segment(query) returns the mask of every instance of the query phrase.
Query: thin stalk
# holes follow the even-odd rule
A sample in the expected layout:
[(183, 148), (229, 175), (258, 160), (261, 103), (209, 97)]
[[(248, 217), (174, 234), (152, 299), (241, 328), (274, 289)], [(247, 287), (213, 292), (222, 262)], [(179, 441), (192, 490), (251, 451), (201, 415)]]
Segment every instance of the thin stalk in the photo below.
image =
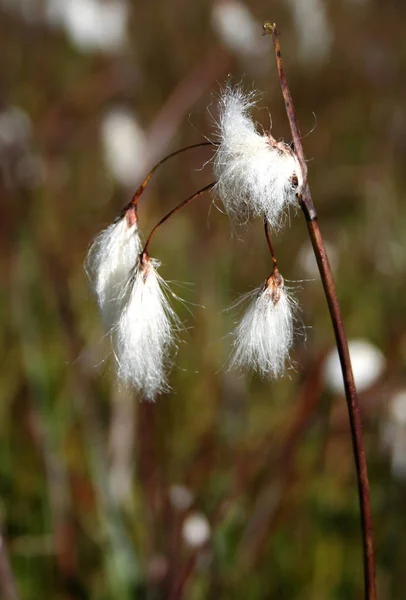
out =
[(154, 235), (158, 228), (172, 216), (181, 209), (190, 203), (198, 197), (213, 188), (216, 182), (212, 182), (201, 189), (185, 200), (180, 203), (176, 206), (159, 221), (152, 230), (148, 237), (143, 250), (142, 255), (148, 255), (148, 251), (149, 245)]
[(134, 194), (131, 200), (128, 205), (126, 205), (121, 214), (125, 214), (131, 207), (137, 207), (138, 201), (148, 184), (151, 178), (157, 169), (168, 160), (171, 158), (189, 150), (192, 149), (205, 146), (214, 146), (217, 144), (207, 141), (187, 146), (177, 150), (169, 154), (159, 161), (149, 172), (139, 187)]
[(265, 216), (264, 219), (264, 226), (265, 234), (267, 242), (271, 255), (272, 261), (273, 261), (274, 269), (277, 268), (277, 262), (270, 235), (269, 224), (268, 220)]
[(301, 207), (306, 219), (309, 234), (319, 269), (333, 325), (342, 371), (350, 423), (354, 458), (356, 469), (361, 518), (364, 564), (365, 596), (366, 600), (376, 600), (375, 564), (373, 532), (369, 485), (359, 402), (356, 390), (346, 334), (331, 269), (319, 225), (316, 211), (307, 180), (307, 170), (300, 133), (292, 98), (283, 67), (278, 34), (275, 24), (267, 22), (264, 26), (264, 31), (272, 36), (283, 97), (292, 135), (295, 151), (303, 171), (304, 187), (299, 199)]

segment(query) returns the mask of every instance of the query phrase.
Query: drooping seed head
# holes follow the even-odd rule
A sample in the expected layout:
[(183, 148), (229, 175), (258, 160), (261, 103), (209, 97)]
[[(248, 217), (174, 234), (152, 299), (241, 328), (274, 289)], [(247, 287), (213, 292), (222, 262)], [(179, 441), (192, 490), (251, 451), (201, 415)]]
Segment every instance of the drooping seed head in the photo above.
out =
[(98, 302), (100, 311), (105, 327), (109, 330), (116, 321), (124, 302), (125, 290), (129, 274), (134, 265), (141, 250), (141, 241), (138, 229), (138, 221), (135, 208), (131, 206), (117, 221), (100, 233), (92, 243), (85, 262), (85, 269), (88, 275)]
[(126, 296), (126, 302), (111, 336), (117, 365), (118, 376), (125, 384), (132, 385), (148, 399), (153, 400), (159, 392), (168, 391), (167, 374), (172, 363), (170, 352), (176, 347), (177, 333), (180, 328), (180, 321), (170, 305), (168, 298), (170, 291), (168, 286), (158, 273), (159, 262), (149, 258), (148, 254), (143, 253), (139, 257), (127, 283)]
[(227, 212), (239, 222), (245, 222), (252, 216), (261, 216), (265, 214), (271, 226), (277, 229), (282, 225), (289, 206), (297, 206), (296, 194), (300, 192), (303, 184), (302, 172), (296, 156), (290, 147), (282, 141), (276, 141), (270, 133), (260, 134), (250, 116), (250, 111), (255, 106), (254, 93), (246, 94), (239, 87), (233, 88), (228, 86), (220, 97), (220, 113), (218, 127), (218, 137), (219, 143), (214, 159), (214, 171), (218, 182), (214, 190), (221, 199)]
[(245, 370), (254, 369), (263, 378), (276, 378), (284, 372), (286, 363), (289, 358), (289, 353), (292, 346), (294, 329), (293, 322), (293, 313), (297, 302), (289, 296), (285, 287), (284, 280), (276, 267), (264, 285), (243, 297), (237, 304), (249, 301), (248, 307), (233, 333), (234, 339), (230, 367)]

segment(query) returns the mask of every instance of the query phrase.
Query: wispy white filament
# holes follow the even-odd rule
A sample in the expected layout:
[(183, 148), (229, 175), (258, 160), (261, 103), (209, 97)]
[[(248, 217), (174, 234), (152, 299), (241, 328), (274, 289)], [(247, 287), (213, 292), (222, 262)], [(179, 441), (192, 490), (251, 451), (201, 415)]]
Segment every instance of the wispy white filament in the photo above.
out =
[(218, 182), (215, 188), (229, 214), (241, 222), (247, 221), (250, 216), (257, 216), (265, 214), (271, 226), (278, 228), (282, 224), (283, 218), (289, 205), (297, 205), (296, 193), (300, 191), (303, 182), (300, 166), (292, 150), (284, 143), (276, 140), (269, 134), (259, 134), (249, 113), (254, 104), (254, 94), (246, 94), (238, 87), (233, 89), (229, 86), (224, 91), (220, 100), (220, 113), (218, 129), (219, 145), (214, 158), (214, 170)]
[(230, 362), (230, 368), (238, 368), (244, 370), (252, 369), (257, 371), (262, 378), (276, 378), (284, 372), (286, 362), (289, 357), (289, 352), (292, 346), (294, 329), (293, 324), (293, 313), (296, 303), (288, 294), (284, 286), (283, 278), (278, 274), (272, 275), (263, 286), (244, 296), (237, 304), (249, 299), (250, 303), (242, 319), (234, 331), (234, 337), (233, 350)]
[(94, 289), (103, 321), (107, 329), (111, 328), (117, 320), (119, 314), (125, 300), (125, 293), (129, 275), (137, 261), (142, 248), (136, 221), (132, 224), (128, 222), (127, 216), (123, 217), (100, 233), (94, 241), (90, 249), (86, 260), (85, 267)]
[(160, 265), (157, 261), (144, 257), (141, 263), (140, 259), (128, 282), (127, 301), (121, 313), (117, 324), (112, 333), (112, 339), (118, 366), (118, 376), (127, 384), (132, 385), (144, 394), (147, 399), (153, 400), (158, 393), (168, 390), (167, 377), (167, 372), (171, 362), (169, 352), (176, 344), (176, 333), (179, 329), (180, 323), (167, 298), (169, 290), (167, 285), (155, 269)]

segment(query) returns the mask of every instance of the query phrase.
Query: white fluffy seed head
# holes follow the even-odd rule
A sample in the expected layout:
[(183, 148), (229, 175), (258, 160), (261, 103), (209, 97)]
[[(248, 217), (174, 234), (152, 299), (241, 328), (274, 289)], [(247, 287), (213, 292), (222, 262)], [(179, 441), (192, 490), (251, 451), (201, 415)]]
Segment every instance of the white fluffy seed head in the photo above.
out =
[(230, 368), (238, 368), (244, 370), (252, 369), (257, 371), (262, 378), (276, 378), (284, 372), (285, 366), (293, 341), (294, 328), (293, 323), (293, 315), (297, 302), (289, 296), (284, 285), (283, 279), (276, 268), (264, 285), (243, 297), (237, 304), (249, 299), (250, 303), (242, 319), (235, 329), (234, 334), (233, 350), (230, 362)]
[(167, 374), (168, 369), (171, 364), (170, 351), (176, 344), (177, 331), (180, 327), (180, 322), (170, 305), (168, 299), (169, 288), (157, 272), (159, 262), (151, 259), (144, 254), (139, 259), (129, 279), (125, 296), (127, 301), (121, 313), (116, 326), (112, 332), (112, 340), (118, 367), (118, 376), (126, 384), (131, 385), (144, 394), (147, 399), (153, 400), (158, 393), (168, 391)]
[(135, 209), (130, 208), (126, 214), (99, 234), (94, 241), (89, 251), (85, 264), (85, 269), (92, 283), (93, 288), (96, 295), (103, 322), (106, 328), (110, 329), (116, 321), (124, 303), (126, 286), (130, 272), (136, 263), (142, 248), (141, 241), (138, 230)]
[(218, 182), (214, 189), (221, 199), (227, 212), (239, 222), (245, 222), (252, 216), (259, 216), (265, 214), (271, 226), (277, 229), (282, 225), (287, 208), (292, 205), (297, 206), (296, 194), (301, 191), (303, 180), (301, 168), (293, 151), (283, 141), (277, 141), (269, 134), (259, 134), (249, 114), (251, 109), (255, 105), (254, 94), (246, 94), (239, 87), (233, 88), (228, 86), (221, 95), (218, 131), (219, 144), (214, 159), (214, 171)]

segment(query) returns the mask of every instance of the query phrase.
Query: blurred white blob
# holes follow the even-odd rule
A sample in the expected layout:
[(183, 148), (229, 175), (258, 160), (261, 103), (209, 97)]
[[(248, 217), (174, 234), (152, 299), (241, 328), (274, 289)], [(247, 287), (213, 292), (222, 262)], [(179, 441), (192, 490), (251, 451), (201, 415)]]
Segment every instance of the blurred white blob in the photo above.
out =
[(30, 25), (45, 21), (49, 26), (63, 28), (73, 45), (79, 50), (85, 52), (98, 51), (112, 53), (120, 52), (126, 47), (128, 40), (127, 32), (129, 16), (129, 6), (127, 0), (0, 0), (0, 7), (19, 16)]
[(210, 539), (211, 531), (210, 525), (205, 515), (199, 512), (194, 512), (185, 518), (182, 528), (182, 537), (186, 544), (193, 548), (197, 548), (204, 545)]
[(50, 25), (64, 27), (67, 34), (73, 45), (83, 52), (101, 51), (108, 52), (119, 52), (125, 48), (127, 41), (127, 30), (129, 15), (129, 7), (126, 0), (47, 0), (45, 8), (45, 17)]
[(146, 140), (144, 132), (133, 114), (127, 109), (118, 107), (111, 110), (104, 117), (101, 124), (101, 133), (105, 162), (112, 176), (122, 185), (131, 188), (138, 184), (141, 176), (146, 171), (145, 154), (145, 150)]
[(5, 146), (22, 146), (26, 144), (31, 134), (31, 122), (30, 118), (26, 112), (20, 108), (12, 105), (0, 113), (0, 149)]
[(392, 475), (396, 478), (402, 479), (406, 478), (406, 388), (395, 393), (390, 400), (388, 416), (381, 429), (381, 438), (385, 449), (389, 450), (391, 457), (391, 467)]
[(41, 4), (40, 0), (0, 0), (0, 7), (7, 11), (16, 13), (20, 15), (23, 20), (30, 24), (37, 22), (41, 20)]
[(249, 58), (258, 58), (266, 55), (269, 50), (268, 41), (262, 37), (262, 26), (260, 22), (255, 19), (245, 4), (237, 0), (219, 0), (213, 5), (212, 14), (212, 23), (215, 30), (225, 46), (238, 55)]
[[(386, 365), (385, 357), (379, 349), (366, 340), (360, 339), (349, 340), (349, 348), (356, 387), (359, 392), (366, 390), (378, 381), (384, 370)], [(326, 385), (333, 393), (344, 393), (344, 388), (341, 368), (337, 350), (334, 348), (328, 354), (324, 363), (323, 374)]]
[[(300, 249), (297, 258), (298, 267), (303, 276), (313, 279), (319, 279), (319, 270), (312, 246), (310, 242), (305, 242)], [(337, 249), (330, 242), (325, 242), (326, 251), (333, 273), (337, 270), (339, 262), (339, 257)]]
[(406, 390), (403, 390), (396, 393), (392, 398), (390, 404), (390, 414), (391, 420), (395, 423), (399, 425), (406, 426)]
[(69, 4), (69, 0), (46, 0), (44, 8), (46, 22), (52, 27), (63, 27), (65, 23), (65, 16), (67, 13), (67, 5)]
[(46, 167), (45, 162), (41, 155), (27, 152), (26, 154), (21, 157), (16, 166), (15, 173), (17, 180), (22, 187), (28, 189), (34, 189), (40, 186), (44, 181), (46, 177)]
[(32, 189), (37, 187), (44, 181), (46, 174), (45, 164), (43, 158), (31, 149), (31, 132), (32, 128), (30, 118), (24, 110), (15, 106), (11, 106), (0, 112), (0, 170), (6, 186), (10, 188), (17, 186), (27, 189)]
[(299, 52), (299, 59), (305, 62), (310, 61), (321, 62), (328, 58), (333, 41), (333, 31), (326, 12), (326, 6), (324, 0), (288, 0), (291, 7), (292, 14), (298, 38)]
[(194, 498), (193, 494), (187, 487), (177, 484), (173, 484), (169, 489), (169, 499), (172, 506), (174, 509), (181, 511), (187, 510), (193, 502)]

